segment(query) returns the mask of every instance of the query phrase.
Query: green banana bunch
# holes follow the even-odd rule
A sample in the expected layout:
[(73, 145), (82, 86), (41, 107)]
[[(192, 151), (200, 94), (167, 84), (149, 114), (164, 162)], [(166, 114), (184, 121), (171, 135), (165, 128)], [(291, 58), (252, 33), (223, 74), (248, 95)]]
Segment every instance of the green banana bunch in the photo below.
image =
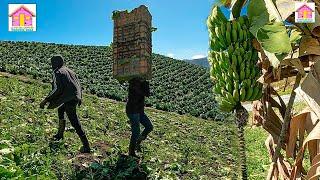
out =
[(242, 102), (256, 100), (262, 98), (262, 84), (256, 81), (262, 73), (256, 65), (258, 61), (258, 52), (253, 47), (251, 42), (252, 42), (253, 37), (249, 31), (249, 22), (247, 16), (242, 16), (232, 21), (228, 21), (223, 14), (218, 6), (215, 6), (212, 10), (207, 22), (208, 30), (209, 30), (210, 46), (208, 54), (208, 60), (210, 64), (210, 76), (213, 80), (215, 84), (213, 90), (216, 95), (216, 100), (219, 104), (220, 110), (228, 112), (233, 111)]

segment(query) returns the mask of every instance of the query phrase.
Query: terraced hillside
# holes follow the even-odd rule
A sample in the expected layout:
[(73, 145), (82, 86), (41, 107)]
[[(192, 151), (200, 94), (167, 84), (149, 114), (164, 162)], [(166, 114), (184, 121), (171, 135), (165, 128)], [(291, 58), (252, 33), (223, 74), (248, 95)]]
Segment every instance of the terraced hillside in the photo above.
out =
[[(123, 179), (134, 174), (137, 165), (134, 161), (119, 168), (119, 158), (121, 161), (121, 155), (127, 152), (130, 134), (130, 129), (124, 110), (124, 103), (116, 102), (112, 100), (99, 98), (92, 95), (85, 95), (83, 103), (80, 107), (79, 115), (94, 152), (90, 155), (77, 154), (80, 146), (80, 141), (68, 122), (64, 140), (60, 142), (52, 142), (48, 139), (57, 131), (57, 116), (54, 111), (38, 109), (41, 100), (50, 90), (49, 84), (45, 84), (23, 78), (23, 82), (15, 77), (9, 78), (0, 74), (0, 179), (98, 179)], [(235, 124), (231, 122), (218, 122), (206, 120), (200, 120), (194, 117), (147, 108), (146, 112), (154, 124), (154, 130), (142, 146), (141, 162), (139, 168), (151, 179), (238, 179), (238, 156), (237, 151), (238, 147)]]
[[(14, 42), (0, 41), (0, 71), (9, 72), (15, 74), (31, 75), (34, 79), (39, 79), (49, 83), (51, 76), (50, 72), (49, 59), (52, 54), (61, 54), (65, 57), (67, 64), (79, 74), (82, 83), (86, 91), (101, 97), (105, 97), (116, 100), (125, 101), (127, 84), (119, 84), (116, 80), (112, 78), (112, 62), (111, 47), (101, 46), (90, 46), (68, 45), (31, 42)], [(181, 61), (176, 60), (157, 54), (153, 54), (153, 78), (151, 82), (151, 88), (154, 95), (147, 100), (147, 106), (166, 111), (176, 112), (180, 114), (190, 114), (197, 117), (214, 119), (217, 120), (224, 119), (224, 115), (220, 113), (216, 107), (212, 92), (212, 83), (209, 78), (209, 73), (207, 69)]]

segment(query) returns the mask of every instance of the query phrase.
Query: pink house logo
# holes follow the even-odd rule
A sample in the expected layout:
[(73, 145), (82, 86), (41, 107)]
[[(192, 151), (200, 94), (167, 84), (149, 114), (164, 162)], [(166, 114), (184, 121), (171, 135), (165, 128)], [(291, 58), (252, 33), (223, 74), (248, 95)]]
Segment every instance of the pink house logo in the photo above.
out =
[(310, 3), (296, 2), (295, 7), (296, 5), (295, 16), (295, 21), (298, 23), (314, 23), (315, 21), (315, 7), (314, 3)]
[(36, 5), (34, 4), (9, 4), (9, 31), (35, 31), (36, 29), (36, 13), (35, 15)]

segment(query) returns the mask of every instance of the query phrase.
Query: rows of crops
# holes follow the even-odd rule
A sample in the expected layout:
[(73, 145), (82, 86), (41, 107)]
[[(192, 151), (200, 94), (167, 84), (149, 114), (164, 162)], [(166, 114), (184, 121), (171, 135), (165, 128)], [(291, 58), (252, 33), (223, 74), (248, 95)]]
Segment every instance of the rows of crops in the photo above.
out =
[[(15, 74), (31, 75), (33, 78), (41, 80), (45, 82), (49, 82), (51, 78), (51, 73), (49, 59), (53, 54), (62, 54), (67, 61), (67, 65), (73, 69), (78, 74), (83, 86), (86, 91), (99, 96), (121, 101), (125, 101), (127, 93), (127, 84), (121, 84), (116, 80), (112, 78), (112, 48), (104, 46), (86, 46), (31, 42), (18, 42), (0, 41), (0, 71), (3, 71)], [(153, 78), (150, 82), (153, 96), (147, 99), (147, 105), (161, 110), (176, 112), (180, 114), (190, 114), (201, 118), (218, 120), (223, 118), (220, 112), (217, 110), (212, 93), (212, 84), (209, 78), (208, 70), (199, 66), (186, 63), (186, 62), (175, 60), (161, 55), (153, 54)]]

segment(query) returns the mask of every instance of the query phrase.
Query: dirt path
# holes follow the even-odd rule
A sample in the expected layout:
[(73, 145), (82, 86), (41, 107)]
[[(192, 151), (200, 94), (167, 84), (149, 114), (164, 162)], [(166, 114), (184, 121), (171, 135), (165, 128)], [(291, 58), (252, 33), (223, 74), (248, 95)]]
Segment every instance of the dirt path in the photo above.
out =
[[(283, 100), (286, 104), (288, 103), (290, 98), (290, 94), (286, 95), (281, 96)], [(252, 111), (252, 103), (249, 103), (247, 104), (242, 105), (249, 111)], [(295, 103), (303, 101), (303, 99), (298, 95), (296, 95), (295, 102)], [(277, 102), (279, 102), (278, 99), (277, 100), (276, 98)]]

